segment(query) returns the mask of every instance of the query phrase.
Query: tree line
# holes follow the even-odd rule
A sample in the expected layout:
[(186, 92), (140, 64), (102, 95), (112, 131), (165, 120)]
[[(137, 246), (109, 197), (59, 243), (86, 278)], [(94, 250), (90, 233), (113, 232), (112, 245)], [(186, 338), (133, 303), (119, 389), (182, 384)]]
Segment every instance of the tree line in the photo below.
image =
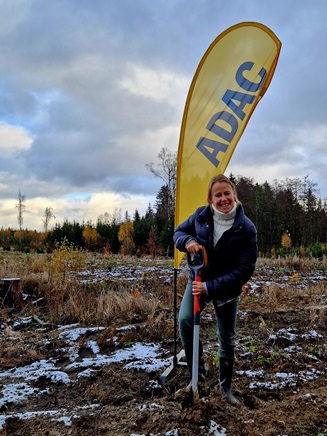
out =
[[(153, 208), (149, 203), (147, 211), (142, 217), (136, 209), (133, 217), (129, 217), (127, 211), (124, 215), (120, 209), (111, 214), (106, 213), (98, 217), (96, 224), (72, 222), (56, 223), (53, 229), (41, 232), (27, 230), (0, 229), (0, 247), (4, 250), (12, 249), (22, 251), (50, 252), (64, 240), (80, 248), (92, 251), (127, 254), (140, 256), (144, 255), (159, 256), (157, 255), (173, 256), (174, 203), (171, 189), (175, 189), (175, 183), (165, 184), (160, 188)], [(260, 184), (249, 178), (229, 174), (236, 186), (239, 198), (243, 205), (247, 215), (257, 227), (259, 251), (262, 256), (272, 256), (289, 254), (308, 255), (319, 257), (327, 254), (327, 201), (320, 199), (318, 186), (306, 176), (302, 179), (296, 178), (274, 181), (271, 185), (267, 182)]]
[(318, 186), (306, 175), (303, 179), (297, 178), (287, 178), (283, 180), (275, 180), (271, 185), (267, 182), (260, 184), (251, 179), (240, 176), (234, 177), (231, 173), (230, 177), (236, 185), (239, 198), (243, 205), (246, 213), (256, 226), (258, 231), (258, 240), (259, 250), (262, 256), (267, 256), (288, 254), (309, 255), (320, 257), (327, 254), (327, 201), (320, 198)]
[(89, 222), (85, 223), (71, 222), (66, 220), (62, 223), (56, 223), (52, 230), (42, 232), (27, 230), (17, 230), (0, 228), (0, 249), (5, 250), (12, 250), (26, 252), (50, 253), (62, 243), (71, 244), (76, 247), (90, 251), (141, 256), (149, 254), (153, 256), (161, 255), (172, 256), (173, 252), (172, 238), (173, 228), (173, 213), (168, 220), (163, 215), (159, 200), (161, 191), (166, 192), (163, 187), (157, 197), (156, 210), (149, 204), (148, 209), (142, 217), (136, 209), (132, 219), (126, 212), (123, 218), (121, 210), (115, 210), (113, 214), (106, 213), (98, 217), (96, 225)]

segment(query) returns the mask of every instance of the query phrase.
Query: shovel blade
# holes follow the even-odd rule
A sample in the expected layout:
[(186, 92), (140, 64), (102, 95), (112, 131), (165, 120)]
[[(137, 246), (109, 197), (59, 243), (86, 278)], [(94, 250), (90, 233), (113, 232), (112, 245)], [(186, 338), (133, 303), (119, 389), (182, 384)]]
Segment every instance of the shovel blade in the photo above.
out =
[(199, 325), (195, 325), (194, 327), (193, 344), (193, 352), (192, 373), (192, 385), (193, 397), (195, 401), (199, 398), (198, 387), (198, 380), (199, 358)]

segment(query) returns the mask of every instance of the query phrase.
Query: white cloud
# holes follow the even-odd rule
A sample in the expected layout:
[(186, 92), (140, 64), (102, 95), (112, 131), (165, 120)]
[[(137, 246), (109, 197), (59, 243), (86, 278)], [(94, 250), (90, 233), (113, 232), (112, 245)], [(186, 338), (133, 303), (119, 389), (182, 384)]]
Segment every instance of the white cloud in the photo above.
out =
[(176, 75), (176, 72), (151, 69), (143, 66), (130, 65), (125, 74), (118, 82), (121, 88), (128, 91), (129, 93), (159, 101), (164, 101), (172, 105), (178, 105), (185, 99), (190, 83), (190, 78), (182, 76)]
[[(49, 227), (50, 229), (57, 223), (62, 224), (65, 220), (82, 223), (91, 221), (95, 225), (98, 217), (106, 213), (112, 214), (117, 210), (121, 210), (123, 217), (126, 211), (132, 219), (136, 209), (143, 217), (149, 205), (154, 203), (154, 198), (149, 196), (140, 195), (131, 197), (125, 197), (121, 195), (105, 192), (99, 192), (92, 195), (86, 194), (81, 194), (65, 196), (57, 198), (36, 197), (30, 200), (27, 196), (25, 204), (26, 212), (23, 216), (23, 228), (34, 229), (40, 231), (44, 230), (42, 221), (44, 213), (46, 207), (51, 207), (56, 218), (51, 220)], [(18, 229), (17, 210), (18, 196), (17, 199), (4, 200), (0, 202), (0, 227)]]
[(83, 2), (72, 0), (61, 7), (61, 3), (41, 0), (0, 0), (0, 176), (0, 225), (17, 226), (17, 195), (19, 188), (27, 197), (27, 207), (30, 213), (25, 215), (24, 224), (31, 228), (39, 228), (45, 207), (52, 207), (59, 223), (66, 218), (72, 220), (95, 220), (103, 212), (111, 213), (115, 208), (145, 211), (149, 203), (153, 204), (161, 183), (145, 169), (145, 164), (155, 160), (162, 147), (177, 151), (182, 116), (191, 80), (202, 57), (214, 39), (229, 26), (241, 21), (256, 21), (267, 25), (282, 42), (281, 56), (269, 89), (253, 115), (226, 171), (252, 177), (259, 182), (276, 178), (309, 176), (319, 184), (321, 191), (327, 195), (327, 180), (325, 176), (327, 161), (327, 120), (325, 110), (325, 70), (327, 58), (323, 56), (326, 31), (327, 9), (325, 0), (316, 0), (314, 8), (303, 0), (297, 0), (297, 7), (280, 0), (265, 4), (258, 0), (236, 0), (222, 5), (218, 2), (187, 0), (187, 15), (184, 2), (158, 0), (154, 5), (147, 0), (131, 1), (127, 12), (122, 2), (111, 1)]
[(19, 151), (28, 150), (33, 142), (33, 138), (31, 134), (27, 130), (22, 127), (8, 124), (0, 120), (0, 153), (7, 155), (12, 155)]
[(292, 130), (282, 129), (271, 129), (260, 136), (260, 131), (256, 130), (256, 135), (253, 141), (255, 145), (251, 147), (249, 136), (246, 134), (246, 142), (241, 140), (235, 151), (232, 159), (226, 171), (227, 174), (231, 173), (254, 179), (255, 182), (262, 183), (266, 181), (270, 184), (274, 179), (297, 178), (303, 179), (307, 174), (313, 182), (318, 184), (318, 187), (323, 198), (327, 198), (327, 183), (325, 175), (327, 163), (327, 124), (304, 124), (298, 127), (292, 126)]

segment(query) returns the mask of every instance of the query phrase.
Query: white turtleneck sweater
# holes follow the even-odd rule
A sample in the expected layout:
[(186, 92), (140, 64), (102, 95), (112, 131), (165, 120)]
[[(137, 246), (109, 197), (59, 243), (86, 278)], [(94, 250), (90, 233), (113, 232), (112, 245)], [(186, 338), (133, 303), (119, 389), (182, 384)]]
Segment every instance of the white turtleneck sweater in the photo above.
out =
[(233, 209), (228, 213), (223, 213), (219, 211), (215, 208), (213, 204), (212, 205), (213, 214), (214, 230), (214, 245), (215, 247), (218, 241), (226, 230), (230, 229), (233, 225), (236, 214), (236, 211), (237, 205), (235, 202)]
[[(214, 230), (214, 247), (225, 231), (231, 228), (234, 222), (236, 214), (237, 205), (235, 202), (233, 209), (228, 213), (223, 213), (219, 211), (212, 205), (213, 214)], [(219, 308), (232, 300), (223, 301), (217, 300), (216, 304)], [(204, 288), (207, 293), (207, 287), (204, 281)]]

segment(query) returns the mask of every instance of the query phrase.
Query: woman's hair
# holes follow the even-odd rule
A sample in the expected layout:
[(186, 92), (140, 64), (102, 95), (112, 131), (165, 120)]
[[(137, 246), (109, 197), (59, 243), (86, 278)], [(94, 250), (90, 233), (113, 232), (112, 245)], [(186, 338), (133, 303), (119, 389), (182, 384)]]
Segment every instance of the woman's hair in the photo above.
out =
[(208, 187), (208, 195), (207, 200), (210, 205), (211, 195), (211, 193), (213, 185), (217, 182), (225, 182), (229, 184), (230, 185), (235, 196), (235, 199), (237, 206), (241, 203), (240, 202), (238, 198), (236, 189), (235, 185), (229, 178), (222, 174), (221, 174), (214, 176), (210, 181)]

